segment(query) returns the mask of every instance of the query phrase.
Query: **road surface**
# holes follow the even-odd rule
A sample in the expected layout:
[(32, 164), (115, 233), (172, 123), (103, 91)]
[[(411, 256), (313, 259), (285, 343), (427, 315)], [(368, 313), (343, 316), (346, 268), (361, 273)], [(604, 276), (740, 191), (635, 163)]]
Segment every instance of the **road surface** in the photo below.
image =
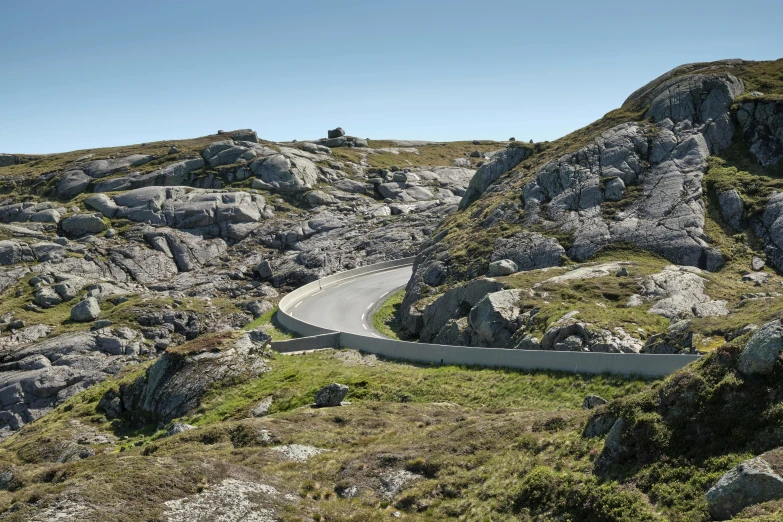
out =
[(412, 274), (412, 266), (408, 266), (362, 276), (325, 287), (321, 290), (298, 301), (288, 311), (289, 315), (320, 327), (363, 335), (382, 337), (372, 326), (372, 315), (394, 291), (406, 285)]

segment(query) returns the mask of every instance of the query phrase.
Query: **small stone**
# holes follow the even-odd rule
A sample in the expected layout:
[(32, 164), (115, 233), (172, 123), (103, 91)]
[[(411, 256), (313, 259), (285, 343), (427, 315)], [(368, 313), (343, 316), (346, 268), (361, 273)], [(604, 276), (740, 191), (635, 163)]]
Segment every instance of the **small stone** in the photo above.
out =
[(105, 234), (105, 237), (109, 238), (113, 238), (116, 236), (116, 232), (115, 229), (111, 228), (110, 229), (109, 228)]
[(96, 320), (100, 314), (100, 307), (96, 298), (90, 297), (75, 305), (71, 310), (70, 317), (72, 321), (79, 322), (88, 322)]
[(255, 267), (254, 270), (263, 279), (268, 279), (272, 277), (273, 273), (271, 266), (268, 260), (264, 260)]
[(469, 156), (473, 158), (478, 158), (482, 157), (482, 154), (478, 151), (474, 151), (470, 153)]
[(473, 140), (472, 144), (475, 145), (480, 145), (480, 141), (478, 140)]
[(751, 266), (754, 271), (759, 271), (763, 269), (765, 265), (765, 261), (760, 258), (754, 255), (751, 261)]
[(168, 152), (168, 154), (177, 154), (179, 151), (177, 147), (175, 146), (171, 146)]
[(514, 142), (516, 141), (515, 137), (510, 137), (508, 141), (510, 142)]
[(345, 385), (336, 383), (332, 383), (318, 391), (315, 396), (315, 405), (318, 407), (329, 407), (340, 406), (343, 400), (348, 393), (349, 387)]
[(615, 275), (618, 277), (625, 277), (629, 275), (629, 274), (626, 268), (624, 267), (623, 267), (618, 270)]

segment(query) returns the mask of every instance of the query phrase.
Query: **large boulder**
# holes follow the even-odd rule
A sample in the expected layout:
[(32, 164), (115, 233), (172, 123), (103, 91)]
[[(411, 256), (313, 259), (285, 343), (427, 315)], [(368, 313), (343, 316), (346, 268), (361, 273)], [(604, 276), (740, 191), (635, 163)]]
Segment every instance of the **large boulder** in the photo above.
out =
[(257, 178), (274, 189), (286, 191), (299, 191), (311, 189), (318, 181), (318, 167), (309, 159), (281, 153), (257, 159), (250, 165), (250, 169)]
[(95, 234), (105, 231), (107, 227), (102, 218), (93, 214), (74, 214), (62, 220), (61, 225), (63, 230), (68, 236), (77, 237)]
[(258, 136), (256, 132), (251, 129), (241, 129), (231, 133), (233, 140), (238, 141), (254, 143), (258, 143)]
[(125, 415), (140, 422), (148, 422), (151, 416), (165, 423), (184, 415), (196, 408), (205, 393), (219, 383), (238, 383), (258, 376), (267, 369), (263, 351), (270, 337), (255, 330), (240, 336), (232, 332), (217, 334), (210, 338), (200, 338), (165, 352), (142, 376), (132, 383), (120, 386), (119, 390), (110, 390), (100, 401), (99, 408), (110, 417)]
[(514, 333), (518, 328), (516, 320), (520, 313), (519, 302), (522, 294), (521, 290), (513, 289), (490, 293), (483, 297), (470, 312), (468, 316), (469, 325), (475, 333), (475, 341), (479, 346), (494, 347), (504, 347), (508, 345)]
[(35, 257), (31, 248), (25, 243), (15, 240), (0, 240), (0, 266), (7, 265), (11, 265), (24, 262), (30, 262), (35, 261)]
[(739, 371), (746, 375), (757, 374), (771, 374), (783, 348), (783, 325), (779, 319), (765, 324), (755, 332), (744, 348), (740, 355), (738, 367)]
[(74, 306), (71, 310), (70, 317), (72, 321), (79, 322), (90, 322), (96, 320), (99, 316), (101, 311), (97, 299), (93, 297), (88, 297)]
[(348, 393), (349, 387), (345, 385), (337, 383), (332, 383), (318, 391), (315, 396), (315, 405), (318, 407), (331, 407), (340, 406), (343, 400)]
[(59, 182), (57, 188), (57, 194), (60, 199), (70, 199), (86, 190), (89, 185), (94, 179), (81, 170), (73, 170), (64, 173)]
[(514, 273), (518, 271), (518, 268), (515, 262), (509, 259), (503, 259), (491, 262), (489, 265), (488, 275), (491, 277), (502, 276), (506, 276)]
[(328, 137), (329, 139), (338, 138), (345, 135), (345, 131), (340, 127), (328, 131)]
[(774, 471), (768, 462), (761, 457), (756, 457), (740, 464), (722, 476), (719, 480), (706, 494), (708, 511), (713, 518), (719, 520), (728, 520), (745, 508), (752, 505), (783, 498), (783, 478)]

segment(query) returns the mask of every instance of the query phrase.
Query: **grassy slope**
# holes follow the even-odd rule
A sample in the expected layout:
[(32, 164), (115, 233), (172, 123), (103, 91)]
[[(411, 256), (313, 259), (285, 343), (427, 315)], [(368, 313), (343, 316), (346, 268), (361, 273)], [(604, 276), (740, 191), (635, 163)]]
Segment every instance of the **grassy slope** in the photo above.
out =
[[(349, 351), (325, 351), (302, 356), (275, 356), (271, 362), (272, 370), (258, 379), (242, 385), (213, 391), (188, 421), (200, 428), (166, 440), (154, 426), (128, 433), (112, 426), (95, 410), (98, 399), (116, 382), (103, 383), (77, 396), (0, 445), (0, 463), (11, 465), (22, 486), (12, 492), (0, 492), (0, 505), (21, 510), (3, 513), (7, 520), (26, 520), (31, 505), (44, 505), (63, 493), (93, 502), (102, 514), (117, 520), (146, 520), (160, 515), (160, 502), (190, 494), (229, 476), (257, 480), (300, 495), (301, 501), (286, 517), (298, 521), (303, 514), (326, 516), (326, 520), (375, 520), (386, 516), (388, 502), (369, 490), (357, 500), (339, 500), (333, 490), (346, 483), (370, 486), (384, 470), (405, 468), (426, 476), (401, 497), (395, 509), (403, 509), (413, 519), (446, 519), (462, 513), (474, 521), (491, 514), (493, 520), (514, 520), (528, 509), (513, 498), (525, 484), (524, 474), (539, 465), (573, 468), (574, 478), (587, 471), (601, 444), (581, 441), (577, 432), (586, 415), (579, 407), (584, 394), (595, 393), (611, 398), (633, 394), (646, 386), (643, 381), (611, 377), (447, 367), (430, 367), (384, 362)], [(71, 463), (46, 462), (46, 455), (56, 456), (65, 443), (86, 429), (126, 437), (113, 444), (92, 444), (98, 455)], [(309, 444), (334, 450), (300, 465), (282, 461), (255, 438), (261, 428), (281, 443)], [(351, 407), (313, 411), (308, 406), (317, 388), (334, 381), (349, 384)], [(630, 498), (629, 512), (650, 513), (639, 492), (625, 492), (610, 484), (597, 494), (603, 498)], [(247, 410), (268, 394), (274, 398), (271, 417), (246, 420)], [(144, 367), (128, 369), (118, 380), (131, 381)]]

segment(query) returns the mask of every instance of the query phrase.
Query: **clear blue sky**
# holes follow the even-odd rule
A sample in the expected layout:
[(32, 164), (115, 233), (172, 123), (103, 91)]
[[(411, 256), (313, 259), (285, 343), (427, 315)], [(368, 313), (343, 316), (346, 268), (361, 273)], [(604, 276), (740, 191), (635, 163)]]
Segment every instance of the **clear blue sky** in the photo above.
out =
[(187, 1), (5, 1), (0, 3), (0, 152), (51, 152), (201, 136), (223, 130), (250, 127), (271, 141), (323, 137), (328, 129), (339, 125), (358, 137), (445, 140), (470, 139), (554, 139), (598, 118), (620, 105), (628, 94), (656, 76), (682, 63), (738, 57), (757, 60), (783, 57), (783, 3), (778, 0), (736, 2), (687, 0), (578, 2), (544, 1), (409, 0)]

